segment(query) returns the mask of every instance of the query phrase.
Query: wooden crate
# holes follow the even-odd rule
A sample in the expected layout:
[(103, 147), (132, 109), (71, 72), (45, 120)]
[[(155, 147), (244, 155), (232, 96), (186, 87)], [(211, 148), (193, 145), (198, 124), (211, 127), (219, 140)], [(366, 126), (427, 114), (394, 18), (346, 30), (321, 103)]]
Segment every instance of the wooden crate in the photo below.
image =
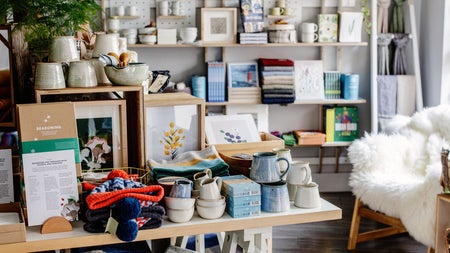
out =
[(0, 213), (9, 212), (14, 212), (19, 214), (20, 223), (4, 224), (0, 225), (0, 244), (13, 243), (18, 242), (22, 242), (26, 240), (26, 232), (24, 218), (22, 210), (19, 202), (10, 203), (0, 204)]
[(257, 152), (271, 151), (275, 148), (285, 148), (284, 142), (285, 141), (275, 136), (265, 132), (261, 132), (260, 134), (262, 142), (233, 143), (231, 144), (213, 144), (218, 152), (225, 155), (230, 156), (234, 154), (242, 153), (252, 155)]

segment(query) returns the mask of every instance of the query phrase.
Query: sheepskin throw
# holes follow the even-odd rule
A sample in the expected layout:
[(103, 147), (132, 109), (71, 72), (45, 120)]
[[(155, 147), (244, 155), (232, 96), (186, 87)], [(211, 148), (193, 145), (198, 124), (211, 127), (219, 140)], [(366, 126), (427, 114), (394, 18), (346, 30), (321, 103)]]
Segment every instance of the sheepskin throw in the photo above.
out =
[(353, 192), (362, 202), (372, 209), (400, 219), (412, 237), (427, 246), (434, 246), (435, 226), (436, 195), (442, 192), (442, 188), (440, 184), (440, 178), (442, 170), (440, 156), (443, 147), (448, 148), (448, 142), (450, 138), (450, 105), (444, 105), (428, 108), (416, 113), (411, 117), (402, 117), (392, 121), (394, 125), (388, 126), (392, 133), (367, 134), (359, 140), (353, 142), (347, 152), (353, 167), (349, 182)]

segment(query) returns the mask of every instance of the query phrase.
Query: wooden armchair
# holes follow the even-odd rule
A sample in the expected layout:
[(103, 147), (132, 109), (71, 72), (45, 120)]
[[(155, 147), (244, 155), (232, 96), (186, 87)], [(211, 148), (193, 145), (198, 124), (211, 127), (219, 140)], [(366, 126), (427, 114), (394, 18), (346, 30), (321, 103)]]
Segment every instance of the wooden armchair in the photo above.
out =
[[(450, 105), (443, 105), (425, 109), (407, 118), (398, 125), (395, 132), (391, 133), (367, 134), (362, 138), (352, 143), (348, 150), (348, 155), (353, 166), (349, 183), (356, 198), (347, 249), (351, 250), (355, 249), (357, 243), (379, 238), (407, 232), (415, 239), (428, 247), (428, 252), (433, 252), (435, 237), (436, 195), (442, 192), (440, 181), (442, 168), (441, 161), (441, 151), (443, 147), (449, 146), (447, 142), (450, 138)], [(359, 232), (359, 226), (362, 217), (387, 225), (386, 227), (371, 231)]]

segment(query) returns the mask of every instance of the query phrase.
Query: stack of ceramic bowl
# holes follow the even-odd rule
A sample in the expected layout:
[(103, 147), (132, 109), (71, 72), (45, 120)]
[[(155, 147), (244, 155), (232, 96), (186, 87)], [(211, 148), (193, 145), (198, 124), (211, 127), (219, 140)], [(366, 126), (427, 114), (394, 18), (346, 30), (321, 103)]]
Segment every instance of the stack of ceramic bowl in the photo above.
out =
[(139, 34), (138, 36), (139, 38), (139, 42), (143, 44), (155, 44), (157, 40), (156, 31), (156, 27), (144, 27), (146, 28), (141, 28), (138, 30)]
[(170, 221), (178, 223), (186, 222), (190, 220), (193, 216), (195, 208), (195, 199), (191, 197), (192, 185), (192, 181), (183, 178), (176, 180), (171, 189), (169, 196), (165, 198), (165, 202), (167, 214)]
[(220, 192), (222, 181), (221, 177), (215, 177), (213, 178), (206, 178), (200, 182), (200, 194), (196, 202), (196, 209), (199, 216), (205, 219), (216, 219), (221, 217), (224, 213), (226, 205), (225, 197), (220, 194)]

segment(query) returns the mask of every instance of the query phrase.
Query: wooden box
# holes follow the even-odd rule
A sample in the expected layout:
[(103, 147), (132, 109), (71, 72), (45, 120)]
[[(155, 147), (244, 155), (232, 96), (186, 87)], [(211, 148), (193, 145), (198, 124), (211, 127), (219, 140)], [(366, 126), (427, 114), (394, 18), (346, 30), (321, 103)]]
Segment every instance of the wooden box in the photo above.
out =
[(218, 152), (225, 155), (230, 156), (234, 154), (242, 153), (252, 155), (257, 152), (265, 152), (270, 151), (271, 153), (274, 148), (285, 148), (284, 142), (285, 141), (275, 136), (265, 132), (261, 132), (260, 134), (262, 142), (250, 142), (242, 143), (220, 144), (213, 144)]
[(13, 243), (18, 242), (22, 242), (26, 240), (26, 232), (23, 213), (19, 203), (15, 202), (11, 203), (0, 204), (0, 213), (9, 212), (15, 212), (19, 214), (20, 223), (0, 224), (0, 244)]
[(316, 131), (309, 131), (295, 130), (294, 133), (297, 139), (297, 144), (301, 146), (306, 146), (310, 145), (313, 146), (322, 145), (325, 143), (326, 135), (323, 133)]

